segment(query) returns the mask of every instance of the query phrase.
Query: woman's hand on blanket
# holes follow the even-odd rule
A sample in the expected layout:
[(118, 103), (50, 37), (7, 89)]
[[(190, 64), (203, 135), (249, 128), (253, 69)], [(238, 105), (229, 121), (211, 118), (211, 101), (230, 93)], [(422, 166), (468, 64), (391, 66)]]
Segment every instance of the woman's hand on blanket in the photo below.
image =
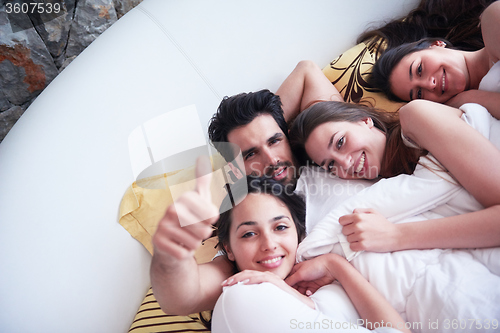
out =
[(244, 271), (238, 273), (229, 278), (222, 283), (222, 287), (226, 287), (234, 285), (238, 283), (249, 284), (258, 284), (266, 282), (271, 283), (288, 293), (296, 297), (309, 306), (314, 309), (315, 308), (314, 303), (309, 297), (306, 297), (290, 286), (282, 279), (274, 273), (267, 271), (244, 270)]
[(164, 264), (174, 264), (184, 259), (193, 258), (194, 252), (201, 244), (203, 240), (211, 236), (213, 231), (212, 224), (216, 222), (219, 215), (217, 207), (212, 203), (210, 190), (211, 174), (211, 169), (210, 162), (205, 160), (199, 159), (196, 166), (196, 187), (194, 191), (187, 192), (180, 196), (173, 204), (169, 206), (164, 216), (160, 222), (156, 232), (153, 237), (154, 253), (162, 255)]
[(396, 225), (391, 223), (382, 215), (373, 209), (355, 209), (352, 214), (343, 216), (338, 220), (342, 227), (342, 233), (346, 236), (347, 240), (350, 244), (350, 248), (354, 251), (388, 252), (398, 250), (398, 243), (400, 238), (400, 234)]
[(320, 288), (331, 283), (336, 280), (334, 268), (336, 265), (349, 264), (346, 260), (340, 256), (332, 253), (328, 253), (299, 263), (294, 266), (291, 273), (284, 281), (296, 289), (302, 294), (309, 296), (316, 292)]

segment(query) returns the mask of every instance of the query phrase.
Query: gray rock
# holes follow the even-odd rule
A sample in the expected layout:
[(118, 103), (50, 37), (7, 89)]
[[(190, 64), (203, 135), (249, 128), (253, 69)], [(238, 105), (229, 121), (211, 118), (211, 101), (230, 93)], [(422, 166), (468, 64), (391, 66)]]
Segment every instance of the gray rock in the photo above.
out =
[(76, 58), (76, 54), (75, 56), (65, 58), (64, 61), (61, 66), (59, 70), (61, 72)]
[(10, 103), (2, 90), (0, 90), (0, 112), (1, 112), (5, 111), (10, 108), (14, 106)]
[[(38, 95), (52, 80), (58, 73), (51, 56), (42, 40), (33, 27), (13, 33), (9, 18), (5, 12), (5, 6), (0, 9), (0, 22), (10, 22), (0, 26), (0, 90), (4, 91), (3, 96), (9, 103), (16, 105), (20, 105), (30, 101)], [(26, 14), (16, 14), (15, 19), (20, 21), (24, 21), (23, 25), (27, 25), (29, 18)], [(0, 104), (5, 105), (5, 99)]]
[(38, 18), (37, 22), (42, 24), (36, 24), (35, 29), (41, 37), (55, 62), (56, 66), (60, 68), (64, 60), (64, 52), (66, 48), (69, 36), (70, 29), (73, 18), (75, 7), (75, 0), (65, 0), (61, 9), (62, 14), (54, 18), (53, 18), (47, 14), (40, 14)]
[(114, 5), (112, 0), (78, 0), (74, 18), (70, 31), (70, 35), (66, 51), (66, 58), (68, 58), (79, 54), (95, 39), (115, 22), (117, 21), (117, 16)]
[(142, 2), (142, 0), (113, 0), (116, 12), (117, 12), (117, 17), (120, 18), (129, 11)]
[(0, 2), (0, 141), (27, 107), (31, 104), (38, 95), (52, 80), (62, 70), (82, 51), (96, 38), (110, 26), (120, 17), (139, 4), (143, 0), (63, 0), (63, 10), (61, 14), (51, 16), (45, 13), (40, 15), (6, 14), (5, 0)]
[(24, 112), (22, 108), (18, 106), (15, 106), (3, 112), (0, 112), (0, 142), (2, 141), (18, 119), (19, 119)]
[[(12, 61), (17, 62), (15, 58), (16, 56), (16, 49), (12, 49), (6, 52), (8, 52), (11, 59), (7, 59), (1, 62), (0, 63), (0, 84), (4, 96), (11, 105), (20, 105), (32, 98), (32, 94), (29, 90), (40, 91), (45, 87), (37, 83), (31, 85), (23, 81), (26, 76), (26, 69), (22, 66), (15, 66)], [(22, 54), (24, 50), (17, 48), (17, 55)], [(5, 52), (5, 48), (3, 51), (0, 45), (0, 50)]]

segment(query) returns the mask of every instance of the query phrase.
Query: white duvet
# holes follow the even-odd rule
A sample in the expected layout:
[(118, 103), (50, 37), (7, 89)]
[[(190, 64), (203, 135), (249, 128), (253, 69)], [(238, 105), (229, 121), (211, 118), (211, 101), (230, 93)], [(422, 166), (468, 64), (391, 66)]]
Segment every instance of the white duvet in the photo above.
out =
[[(297, 189), (306, 196), (307, 214), (306, 220), (308, 235), (300, 245), (297, 254), (299, 261), (330, 252), (344, 255), (390, 302), (408, 323), (414, 332), (500, 332), (500, 248), (465, 250), (416, 250), (387, 253), (355, 252), (351, 251), (338, 223), (338, 217), (351, 213), (356, 208), (375, 208), (393, 223), (403, 223), (460, 214), (478, 210), (484, 208), (445, 172), (432, 171), (420, 165), (412, 176), (404, 175), (380, 181), (373, 185), (366, 181), (347, 181), (332, 177), (318, 170), (308, 169), (301, 176)], [(466, 112), (466, 121), (491, 140), (500, 132), (499, 122), (492, 118), (484, 108), (476, 104), (469, 104), (462, 107)], [(420, 160), (431, 168), (435, 168), (433, 157)]]

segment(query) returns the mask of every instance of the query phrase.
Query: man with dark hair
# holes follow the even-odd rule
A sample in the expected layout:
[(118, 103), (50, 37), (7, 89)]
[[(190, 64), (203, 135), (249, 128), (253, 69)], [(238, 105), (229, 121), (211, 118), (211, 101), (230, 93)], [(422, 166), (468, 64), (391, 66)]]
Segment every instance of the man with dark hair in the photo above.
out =
[[(287, 121), (295, 118), (300, 112), (316, 102), (328, 100), (343, 100), (336, 88), (331, 84), (317, 65), (310, 61), (301, 61), (274, 94), (267, 90), (240, 94), (224, 98), (209, 125), (209, 138), (230, 165), (234, 163), (237, 152), (227, 146), (237, 145), (241, 149), (246, 174), (258, 176), (266, 175), (284, 184), (287, 190), (294, 187), (298, 174), (289, 143)], [(165, 311), (177, 314), (188, 314), (212, 308), (222, 291), (222, 282), (235, 273), (233, 264), (224, 256), (220, 256), (205, 264), (197, 265), (193, 254), (203, 239), (211, 235), (213, 219), (184, 227), (180, 225), (174, 208), (168, 209), (153, 238), (154, 254), (151, 269), (151, 276), (155, 295)], [(184, 201), (184, 208), (180, 210), (198, 216), (213, 205), (198, 194), (191, 191), (192, 198)], [(208, 161), (205, 170), (212, 170)], [(204, 181), (197, 177), (197, 182)], [(280, 97), (286, 102), (284, 106)]]
[(238, 146), (241, 151), (247, 175), (267, 176), (286, 184), (293, 183), (298, 176), (295, 169), (293, 158), (288, 139), (288, 130), (281, 105), (280, 97), (267, 90), (262, 90), (257, 92), (245, 93), (223, 98), (216, 113), (212, 118), (208, 130), (210, 140), (228, 162), (234, 160), (234, 153), (225, 149), (223, 143), (229, 142)]
[[(292, 154), (288, 138), (288, 130), (283, 111), (280, 97), (267, 90), (262, 90), (257, 92), (240, 94), (224, 98), (209, 125), (209, 137), (214, 145), (228, 162), (234, 163), (235, 153), (226, 143), (234, 144), (240, 148), (245, 166), (246, 174), (260, 176), (265, 175), (287, 185), (294, 186), (298, 176), (295, 171)], [(209, 263), (198, 266), (194, 261), (193, 253), (203, 239), (209, 236), (213, 230), (209, 220), (183, 228), (171, 215), (176, 213), (169, 208), (152, 240), (155, 248), (151, 270), (151, 274), (156, 296), (165, 311), (178, 314), (186, 314), (212, 308), (222, 290), (221, 282), (233, 275), (234, 265), (224, 256), (217, 257)], [(199, 207), (211, 207), (210, 202), (200, 204), (203, 200), (198, 196), (190, 203), (197, 203)], [(199, 302), (199, 299), (209, 299), (211, 302)], [(189, 204), (192, 209), (197, 205)], [(198, 209), (194, 209), (195, 214), (199, 213)]]

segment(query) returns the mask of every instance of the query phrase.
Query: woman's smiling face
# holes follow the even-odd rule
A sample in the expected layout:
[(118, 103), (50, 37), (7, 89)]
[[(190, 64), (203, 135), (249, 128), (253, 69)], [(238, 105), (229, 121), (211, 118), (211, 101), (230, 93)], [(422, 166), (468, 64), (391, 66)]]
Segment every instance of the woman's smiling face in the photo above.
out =
[(287, 277), (295, 263), (295, 257), (298, 244), (297, 230), (289, 209), (279, 199), (267, 194), (249, 194), (243, 201), (233, 208), (231, 215), (231, 224), (229, 232), (229, 245), (225, 247), (230, 260), (235, 261), (240, 270), (271, 271), (283, 279)]
[(386, 141), (386, 137), (384, 133), (375, 127), (371, 118), (365, 118), (364, 120), (356, 122), (327, 122), (320, 125), (312, 131), (305, 144), (305, 148), (310, 158), (321, 167), (330, 172), (344, 179), (355, 179), (360, 178), (369, 179), (373, 179), (378, 177), (381, 171), (381, 165), (385, 150)]
[(408, 101), (416, 99), (424, 99), (444, 103), (459, 93), (469, 88), (469, 75), (467, 65), (464, 57), (459, 51), (445, 48), (441, 44), (434, 45), (426, 49), (408, 54), (396, 65), (390, 77), (391, 91), (398, 97), (404, 101)]

